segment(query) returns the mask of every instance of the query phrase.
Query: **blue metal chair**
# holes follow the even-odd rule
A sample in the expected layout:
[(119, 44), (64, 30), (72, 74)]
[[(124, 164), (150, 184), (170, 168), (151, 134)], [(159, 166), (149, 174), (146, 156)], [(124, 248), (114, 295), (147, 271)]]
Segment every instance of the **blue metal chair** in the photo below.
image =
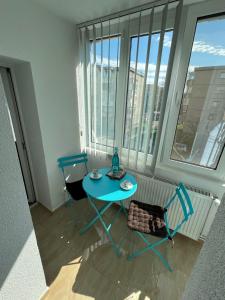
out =
[[(129, 261), (151, 249), (161, 260), (167, 269), (172, 272), (172, 269), (167, 261), (156, 248), (158, 246), (167, 241), (172, 240), (183, 224), (187, 222), (189, 218), (194, 212), (190, 198), (184, 185), (181, 182), (177, 187), (174, 194), (171, 198), (167, 203), (164, 208), (156, 205), (152, 205), (133, 200), (131, 202), (129, 207), (128, 220), (128, 227), (133, 230), (134, 230), (137, 235), (146, 243), (146, 247), (133, 252), (128, 257)], [(170, 229), (168, 217), (168, 211), (172, 206), (177, 199), (180, 203), (183, 214), (181, 221), (177, 224), (173, 230)], [(150, 243), (144, 234), (148, 234), (160, 237), (160, 239), (154, 243)]]
[(57, 163), (58, 161), (58, 166), (62, 172), (64, 179), (67, 193), (68, 197), (68, 202), (73, 199), (74, 200), (78, 201), (79, 200), (88, 197), (83, 189), (82, 184), (83, 178), (72, 182), (68, 181), (69, 177), (73, 174), (67, 174), (66, 170), (69, 169), (69, 171), (74, 171), (70, 169), (73, 168), (83, 165), (84, 167), (84, 173), (85, 173), (82, 177), (88, 173), (87, 162), (88, 162), (87, 153), (81, 153), (79, 154), (75, 154), (70, 156), (66, 156), (58, 158)]

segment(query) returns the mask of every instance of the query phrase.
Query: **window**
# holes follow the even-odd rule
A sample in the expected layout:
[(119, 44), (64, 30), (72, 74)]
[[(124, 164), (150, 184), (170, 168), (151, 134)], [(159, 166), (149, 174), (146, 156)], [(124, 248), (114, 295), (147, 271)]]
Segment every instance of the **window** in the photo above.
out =
[[(161, 103), (165, 102), (164, 91), (173, 33), (173, 29), (179, 1), (170, 4), (166, 2), (161, 6), (137, 12), (130, 15), (126, 15), (122, 18), (95, 24), (83, 28), (80, 32), (80, 40), (83, 52), (81, 56), (84, 77), (85, 120), (84, 129), (87, 148), (103, 151), (111, 155), (114, 146), (118, 146), (123, 163), (130, 166), (141, 158), (143, 170), (147, 164), (150, 168), (159, 129), (159, 125), (161, 118)], [(136, 169), (137, 165), (131, 167)]]
[[(153, 95), (154, 87), (155, 75), (159, 45), (160, 33), (154, 33), (151, 38), (151, 45), (149, 59), (147, 57), (148, 40), (149, 36), (145, 35), (140, 36), (138, 41), (138, 37), (132, 37), (130, 43), (129, 77), (128, 84), (128, 90), (126, 100), (125, 128), (124, 132), (123, 145), (125, 148), (129, 148), (133, 150), (138, 149), (139, 152), (144, 152), (147, 147), (147, 153), (152, 155), (153, 153), (158, 127), (160, 115), (160, 111), (164, 88), (166, 74), (170, 50), (170, 45), (172, 38), (172, 31), (166, 31), (164, 38), (164, 45), (162, 54), (159, 78), (157, 83), (155, 95)], [(137, 70), (135, 70), (135, 64), (137, 53), (138, 50), (137, 66)], [(145, 81), (145, 68), (147, 68), (147, 77)], [(136, 79), (136, 84), (134, 84), (134, 76)], [(136, 93), (133, 95), (134, 88)], [(148, 61), (146, 66), (146, 57)], [(136, 46), (139, 42), (139, 47)], [(149, 142), (148, 139), (148, 134), (149, 136)]]
[(187, 75), (180, 110), (170, 159), (213, 169), (216, 169), (220, 159), (224, 147), (225, 139), (225, 93), (224, 89), (225, 81), (225, 24), (225, 16), (215, 17), (200, 19), (197, 24)]
[(95, 86), (93, 90), (95, 89), (96, 99), (92, 102), (91, 125), (92, 123), (91, 136), (91, 142), (113, 147), (113, 142), (115, 138), (115, 117), (117, 84), (119, 68), (119, 63), (120, 47), (121, 39), (119, 35), (114, 37), (99, 39), (91, 42), (90, 53), (90, 58), (92, 71), (91, 76), (91, 80)]
[[(201, 2), (184, 6), (180, 20), (178, 12), (182, 5), (182, 1), (163, 2), (162, 5), (136, 12), (113, 19), (79, 27), (82, 52), (81, 61), (83, 91), (80, 98), (85, 102), (84, 118), (80, 118), (82, 133), (83, 145), (92, 154), (99, 150), (101, 153), (112, 154), (114, 145), (120, 148), (120, 157), (123, 165), (144, 174), (149, 174), (167, 178), (177, 181), (181, 179), (192, 185), (207, 189), (207, 185), (213, 182), (219, 182), (211, 189), (216, 193), (224, 182), (225, 156), (225, 33), (225, 13), (224, 6), (220, 0), (215, 0), (208, 3)], [(109, 155), (104, 155), (107, 160)]]

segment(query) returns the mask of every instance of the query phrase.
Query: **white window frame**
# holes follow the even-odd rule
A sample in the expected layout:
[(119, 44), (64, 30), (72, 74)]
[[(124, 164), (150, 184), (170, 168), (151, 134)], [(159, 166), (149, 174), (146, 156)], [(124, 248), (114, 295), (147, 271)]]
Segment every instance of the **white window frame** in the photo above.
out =
[[(120, 63), (118, 75), (118, 95), (116, 98), (115, 140), (115, 146), (119, 147), (120, 150), (122, 148), (123, 156), (126, 157), (129, 150), (123, 147), (123, 141), (125, 122), (126, 114), (126, 110), (127, 92), (129, 68), (130, 54), (130, 50), (131, 38), (138, 35), (138, 30), (137, 25), (139, 12), (138, 12), (133, 14), (138, 17), (129, 21), (128, 17), (123, 23), (120, 23), (119, 32), (117, 24), (111, 25), (110, 30), (110, 36), (121, 35), (121, 40), (120, 57), (119, 59)], [(96, 148), (98, 151), (107, 152), (107, 154), (113, 154), (113, 147), (109, 146), (102, 145), (98, 143), (95, 144), (87, 134), (87, 138), (86, 143), (91, 146), (92, 149)], [(162, 8), (160, 7), (155, 8), (156, 14), (158, 10), (159, 18), (155, 14), (152, 31), (154, 33), (160, 33), (161, 21)], [(173, 26), (175, 21), (175, 11), (174, 6), (168, 10), (168, 15), (166, 27), (166, 30), (173, 30)], [(140, 35), (144, 34), (148, 34), (149, 25), (148, 21), (150, 16), (147, 16), (146, 22), (143, 22), (141, 28)], [(151, 167), (153, 156), (154, 155), (148, 153), (147, 158), (147, 165)], [(103, 36), (107, 38), (107, 33), (109, 32), (109, 28), (104, 25)], [(96, 39), (101, 39), (101, 34), (100, 29), (96, 31)], [(135, 157), (136, 151), (130, 149), (130, 158)], [(144, 161), (144, 153), (139, 152), (138, 157)], [(92, 34), (89, 35), (89, 40), (93, 40)], [(152, 172), (150, 167), (148, 173)]]
[[(186, 79), (186, 75), (189, 64), (189, 59), (191, 54), (195, 31), (198, 18), (225, 12), (224, 4), (219, 0), (212, 0), (184, 6), (182, 14), (182, 21), (180, 25), (177, 42), (170, 85), (164, 118), (163, 127), (160, 138), (160, 142), (155, 169), (147, 173), (177, 181), (182, 181), (193, 186), (214, 192), (221, 195), (225, 189), (225, 150), (222, 154), (216, 170), (190, 164), (180, 161), (171, 160), (170, 158), (182, 97)], [(116, 24), (111, 25), (110, 30), (110, 35), (121, 34), (120, 62), (120, 66), (118, 76), (118, 86), (117, 88), (119, 93), (116, 99), (116, 116), (115, 145), (122, 149), (123, 145), (123, 138), (125, 121), (126, 96), (128, 80), (128, 72), (130, 53), (129, 53), (131, 37), (138, 34), (136, 23), (132, 22), (128, 36), (128, 18), (120, 24), (119, 31)], [(93, 143), (87, 131), (86, 138), (86, 146), (94, 149), (94, 146), (98, 150), (112, 154), (113, 149), (109, 145), (107, 148), (103, 145)], [(154, 22), (153, 32), (159, 31), (160, 25)], [(149, 166), (154, 156), (149, 154), (147, 158)], [(108, 28), (104, 26), (103, 36), (107, 36)], [(96, 30), (96, 38), (101, 38), (100, 30)], [(147, 33), (145, 27), (140, 33)], [(174, 19), (168, 17), (173, 25)], [(167, 29), (173, 28), (167, 23)], [(90, 33), (89, 37), (90, 41), (93, 38)], [(133, 155), (131, 149), (130, 154), (131, 159)], [(127, 148), (122, 150), (126, 154)], [(91, 116), (86, 116), (86, 120)]]
[(182, 39), (180, 34), (179, 41), (176, 46), (176, 56), (177, 58), (174, 63), (174, 67), (168, 97), (172, 101), (168, 101), (166, 111), (157, 160), (156, 169), (155, 171), (156, 175), (171, 178), (175, 180), (183, 180), (191, 185), (200, 187), (208, 190), (210, 189), (214, 191), (224, 191), (225, 171), (225, 149), (221, 156), (216, 170), (190, 164), (180, 161), (175, 161), (170, 158), (175, 135), (177, 122), (185, 84), (187, 71), (189, 64), (189, 59), (192, 51), (192, 47), (195, 34), (195, 30), (198, 18), (205, 17), (219, 13), (225, 12), (224, 2), (217, 0), (196, 4), (188, 7), (187, 16), (186, 20), (183, 20), (183, 25), (185, 25), (185, 30)]

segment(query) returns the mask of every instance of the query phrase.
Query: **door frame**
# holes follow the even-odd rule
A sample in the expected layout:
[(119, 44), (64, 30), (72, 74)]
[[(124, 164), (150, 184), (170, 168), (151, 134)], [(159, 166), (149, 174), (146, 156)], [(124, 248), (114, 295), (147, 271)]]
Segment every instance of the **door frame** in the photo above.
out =
[(28, 149), (25, 137), (22, 121), (21, 114), (18, 103), (13, 82), (12, 74), (10, 69), (0, 66), (0, 73), (2, 80), (7, 101), (10, 120), (14, 137), (15, 144), (17, 152), (23, 178), (28, 201), (29, 205), (35, 203), (37, 199), (35, 191), (34, 182), (31, 170), (31, 166), (27, 149)]

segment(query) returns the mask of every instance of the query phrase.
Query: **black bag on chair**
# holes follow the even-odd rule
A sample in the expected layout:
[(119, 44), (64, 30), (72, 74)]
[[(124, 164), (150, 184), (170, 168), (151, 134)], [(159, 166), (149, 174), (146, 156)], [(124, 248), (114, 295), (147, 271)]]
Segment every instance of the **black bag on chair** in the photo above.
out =
[(69, 182), (67, 179), (73, 174), (71, 174), (68, 176), (65, 175), (65, 169), (68, 168), (72, 169), (77, 167), (83, 165), (85, 169), (82, 173), (86, 173), (84, 174), (85, 176), (88, 172), (87, 165), (88, 158), (87, 160), (87, 153), (82, 153), (73, 155), (69, 156), (66, 156), (58, 158), (57, 163), (58, 161), (58, 166), (61, 170), (62, 171), (65, 183), (66, 189), (69, 195), (70, 195), (72, 199), (77, 201), (87, 197), (87, 195), (82, 186), (82, 184), (83, 178), (78, 180)]

